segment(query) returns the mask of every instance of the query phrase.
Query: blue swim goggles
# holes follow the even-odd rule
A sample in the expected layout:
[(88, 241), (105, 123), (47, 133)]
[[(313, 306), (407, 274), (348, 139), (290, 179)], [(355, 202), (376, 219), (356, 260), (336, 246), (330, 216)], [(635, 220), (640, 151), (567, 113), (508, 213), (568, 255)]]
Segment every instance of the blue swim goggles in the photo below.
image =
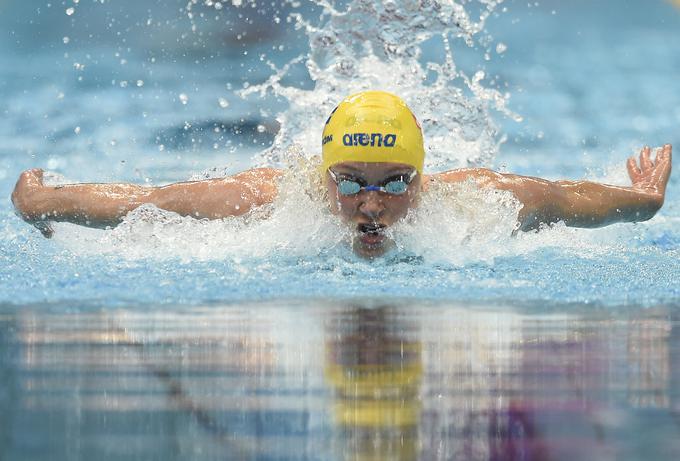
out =
[(348, 196), (357, 194), (363, 190), (368, 191), (373, 191), (384, 192), (391, 195), (399, 195), (404, 194), (407, 190), (409, 185), (417, 174), (417, 170), (413, 170), (411, 173), (395, 175), (384, 181), (382, 185), (366, 185), (365, 181), (355, 178), (338, 178), (338, 175), (330, 169), (328, 171), (331, 177), (336, 184), (341, 195)]

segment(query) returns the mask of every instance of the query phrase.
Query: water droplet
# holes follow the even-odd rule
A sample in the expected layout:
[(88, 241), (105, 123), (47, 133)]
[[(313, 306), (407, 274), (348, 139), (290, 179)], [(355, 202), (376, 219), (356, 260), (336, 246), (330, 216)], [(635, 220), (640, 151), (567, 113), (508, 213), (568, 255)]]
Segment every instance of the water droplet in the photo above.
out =
[(139, 87), (142, 87), (144, 85), (144, 81), (142, 80), (137, 80), (136, 84), (138, 88)]
[(215, 2), (214, 6), (216, 10), (221, 10), (223, 6), (221, 2)]
[(68, 44), (70, 42), (70, 38), (68, 36), (64, 36), (62, 40), (64, 44)]
[(496, 47), (496, 51), (499, 55), (500, 54), (504, 53), (507, 49), (507, 45), (501, 42), (499, 42)]
[(242, 5), (242, 0), (232, 0), (232, 5), (238, 7)]
[(266, 131), (266, 127), (263, 125), (258, 125), (257, 127), (257, 131), (260, 133), (262, 133)]
[(74, 14), (75, 10), (73, 7), (70, 7), (65, 10), (66, 15), (70, 16)]
[(79, 134), (81, 130), (80, 126), (76, 126), (74, 130), (74, 132), (75, 134)]
[(183, 93), (180, 93), (179, 95), (179, 99), (183, 105), (185, 105), (187, 104), (189, 99), (187, 94)]
[(225, 98), (221, 97), (219, 98), (218, 99), (218, 103), (221, 108), (227, 108), (229, 105), (229, 103)]

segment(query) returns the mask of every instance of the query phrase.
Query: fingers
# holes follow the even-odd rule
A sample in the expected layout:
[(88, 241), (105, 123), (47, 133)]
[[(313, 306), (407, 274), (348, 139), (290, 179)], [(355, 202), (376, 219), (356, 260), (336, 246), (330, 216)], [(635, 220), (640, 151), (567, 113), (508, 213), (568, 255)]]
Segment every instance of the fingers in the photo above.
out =
[(39, 169), (30, 169), (25, 171), (20, 175), (16, 185), (16, 189), (39, 187), (43, 187), (43, 170)]
[(650, 191), (663, 195), (671, 173), (672, 147), (669, 143), (663, 146), (663, 147), (656, 149), (656, 155), (653, 162), (651, 158), (651, 153), (652, 149), (648, 146), (643, 147), (640, 152), (639, 159), (639, 165), (634, 156), (627, 160), (627, 169), (634, 188)]
[(627, 169), (630, 177), (634, 182), (641, 174), (641, 170), (638, 168), (637, 163), (635, 157), (630, 157), (627, 161), (627, 165), (626, 163)]
[(37, 168), (27, 170), (22, 173), (21, 178), (29, 184), (34, 185), (38, 185), (43, 186), (43, 180), (44, 170)]
[(670, 162), (671, 161), (672, 153), (672, 147), (670, 144), (666, 144), (661, 148), (658, 149), (655, 161), (657, 163), (660, 161), (666, 161)]
[(653, 162), (652, 162), (650, 157), (651, 153), (651, 149), (649, 146), (645, 146), (642, 150), (640, 154), (640, 166), (642, 171), (645, 171), (650, 169), (653, 168)]
[(666, 185), (669, 179), (671, 171), (671, 166), (672, 148), (670, 144), (667, 144), (657, 152), (656, 163), (656, 169), (658, 170), (658, 174), (659, 182), (661, 186), (661, 190), (665, 190)]

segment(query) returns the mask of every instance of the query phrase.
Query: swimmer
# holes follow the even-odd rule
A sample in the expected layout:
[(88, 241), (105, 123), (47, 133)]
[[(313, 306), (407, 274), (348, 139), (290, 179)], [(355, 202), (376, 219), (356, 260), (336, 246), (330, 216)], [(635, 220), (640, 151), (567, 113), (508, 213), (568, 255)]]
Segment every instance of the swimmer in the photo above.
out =
[[(518, 230), (527, 231), (560, 222), (568, 226), (594, 228), (618, 222), (638, 222), (651, 219), (663, 204), (666, 186), (671, 172), (672, 149), (669, 143), (656, 151), (654, 160), (649, 146), (642, 149), (638, 161), (632, 156), (626, 163), (632, 184), (629, 188), (586, 181), (550, 181), (538, 178), (502, 173), (482, 168), (457, 169), (426, 175), (423, 170), (425, 153), (421, 128), (415, 116), (401, 99), (394, 95), (379, 91), (366, 91), (345, 98), (330, 115), (322, 132), (322, 176), (330, 210), (355, 230), (353, 247), (356, 253), (369, 258), (383, 255), (392, 245), (384, 230), (406, 216), (409, 209), (418, 206), (419, 195), (435, 182), (456, 183), (473, 180), (479, 187), (510, 191), (522, 206), (518, 215)], [(69, 222), (92, 227), (106, 228), (118, 225), (127, 213), (143, 204), (152, 204), (162, 209), (197, 218), (219, 219), (243, 214), (275, 200), (283, 171), (271, 168), (256, 168), (225, 178), (176, 183), (159, 187), (148, 187), (130, 184), (77, 184), (54, 186), (43, 185), (43, 170), (33, 168), (22, 173), (11, 196), (16, 212), (27, 222), (39, 229), (46, 238), (53, 234), (49, 221)]]

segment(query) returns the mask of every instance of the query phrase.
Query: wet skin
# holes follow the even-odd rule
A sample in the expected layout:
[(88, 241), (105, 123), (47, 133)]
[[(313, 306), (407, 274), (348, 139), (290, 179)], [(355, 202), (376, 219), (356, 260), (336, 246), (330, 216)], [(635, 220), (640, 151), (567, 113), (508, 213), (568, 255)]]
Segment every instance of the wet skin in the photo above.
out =
[[(326, 172), (326, 184), (331, 211), (355, 228), (356, 234), (353, 244), (356, 254), (370, 258), (381, 256), (393, 246), (393, 242), (385, 236), (384, 230), (404, 217), (410, 209), (417, 204), (418, 193), (421, 188), (421, 175), (417, 174), (409, 184), (406, 193), (395, 195), (379, 191), (362, 191), (353, 195), (343, 195), (339, 193), (337, 184)], [(356, 179), (364, 185), (381, 185), (396, 176), (406, 176), (413, 171), (413, 166), (396, 163), (381, 163), (343, 162), (332, 167), (333, 171), (339, 179)]]

